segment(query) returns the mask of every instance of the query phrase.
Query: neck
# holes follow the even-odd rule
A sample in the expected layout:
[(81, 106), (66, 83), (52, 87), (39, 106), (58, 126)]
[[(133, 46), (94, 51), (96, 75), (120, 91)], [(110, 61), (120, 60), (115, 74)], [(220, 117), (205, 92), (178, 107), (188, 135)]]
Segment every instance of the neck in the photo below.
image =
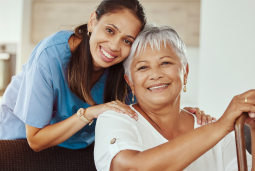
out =
[(189, 131), (193, 128), (194, 128), (194, 121), (193, 116), (181, 110), (180, 109), (180, 100), (177, 100), (176, 103), (172, 104), (164, 105), (166, 106), (158, 108), (153, 108), (149, 105), (148, 104), (149, 107), (139, 103), (135, 105), (134, 106), (153, 127), (163, 136), (167, 139), (170, 140), (180, 135)]

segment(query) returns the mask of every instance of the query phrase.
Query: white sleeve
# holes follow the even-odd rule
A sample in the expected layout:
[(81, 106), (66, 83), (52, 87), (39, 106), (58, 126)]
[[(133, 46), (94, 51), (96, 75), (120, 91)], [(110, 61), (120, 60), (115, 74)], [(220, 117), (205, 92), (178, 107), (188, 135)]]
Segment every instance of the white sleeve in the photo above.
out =
[(109, 171), (112, 159), (114, 158), (116, 154), (123, 150), (130, 150), (143, 151), (143, 149), (141, 141), (141, 137), (135, 124), (136, 121), (132, 118), (125, 114), (121, 114), (113, 111), (106, 111), (98, 117), (96, 125), (95, 136), (95, 141), (94, 158), (96, 167), (98, 171)]
[[(227, 171), (238, 171), (238, 166), (237, 159), (236, 148), (235, 137), (233, 133), (234, 132), (232, 132), (225, 137), (222, 142), (223, 143), (222, 146), (223, 158), (224, 170)], [(248, 170), (250, 171), (252, 166), (252, 156), (246, 151), (247, 160)]]

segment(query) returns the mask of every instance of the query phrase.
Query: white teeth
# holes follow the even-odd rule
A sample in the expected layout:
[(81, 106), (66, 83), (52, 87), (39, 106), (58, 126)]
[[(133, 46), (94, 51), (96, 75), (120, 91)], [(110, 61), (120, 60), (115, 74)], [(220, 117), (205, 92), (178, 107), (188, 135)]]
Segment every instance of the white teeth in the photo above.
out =
[(112, 59), (115, 58), (106, 52), (101, 48), (102, 53), (108, 58)]
[(151, 90), (164, 87), (168, 86), (168, 84), (165, 85), (154, 87), (149, 88), (149, 90)]

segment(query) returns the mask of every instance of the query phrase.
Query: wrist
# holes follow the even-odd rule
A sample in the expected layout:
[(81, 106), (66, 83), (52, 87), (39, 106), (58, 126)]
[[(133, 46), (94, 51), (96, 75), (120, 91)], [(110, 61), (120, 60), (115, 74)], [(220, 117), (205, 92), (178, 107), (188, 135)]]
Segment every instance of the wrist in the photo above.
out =
[(85, 118), (90, 121), (94, 119), (95, 118), (92, 113), (91, 111), (91, 107), (90, 107), (86, 108), (86, 109), (83, 115), (84, 115)]
[(79, 118), (84, 122), (87, 124), (91, 125), (93, 122), (93, 118), (91, 119), (86, 117), (85, 112), (86, 114), (86, 109), (82, 108), (80, 108), (77, 112), (77, 114), (76, 114), (78, 118)]
[(226, 124), (221, 117), (220, 119), (219, 119), (214, 123), (218, 126), (215, 127), (220, 128), (218, 129), (222, 131), (226, 134), (227, 134), (233, 131), (234, 127), (234, 126), (231, 127)]

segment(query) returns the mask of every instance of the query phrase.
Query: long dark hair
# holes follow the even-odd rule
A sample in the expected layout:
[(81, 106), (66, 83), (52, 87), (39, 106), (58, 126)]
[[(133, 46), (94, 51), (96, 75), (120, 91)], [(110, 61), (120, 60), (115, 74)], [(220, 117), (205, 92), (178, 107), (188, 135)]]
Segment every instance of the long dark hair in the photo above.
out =
[[(80, 43), (73, 52), (68, 67), (68, 84), (72, 92), (85, 102), (91, 105), (95, 105), (96, 104), (93, 99), (90, 92), (92, 87), (91, 86), (91, 78), (93, 71), (93, 65), (92, 56), (90, 51), (89, 38), (87, 35), (87, 24), (84, 24), (77, 27), (74, 32), (75, 36), (82, 39)], [(109, 67), (109, 72), (108, 74), (104, 92), (104, 103), (109, 102), (115, 100), (120, 100), (124, 103), (127, 92), (127, 85), (124, 78), (124, 73), (123, 62), (119, 63)], [(106, 14), (113, 13), (126, 9), (130, 11), (142, 24), (142, 29), (146, 22), (145, 12), (142, 6), (138, 0), (103, 0), (96, 10), (98, 22), (102, 16)]]

